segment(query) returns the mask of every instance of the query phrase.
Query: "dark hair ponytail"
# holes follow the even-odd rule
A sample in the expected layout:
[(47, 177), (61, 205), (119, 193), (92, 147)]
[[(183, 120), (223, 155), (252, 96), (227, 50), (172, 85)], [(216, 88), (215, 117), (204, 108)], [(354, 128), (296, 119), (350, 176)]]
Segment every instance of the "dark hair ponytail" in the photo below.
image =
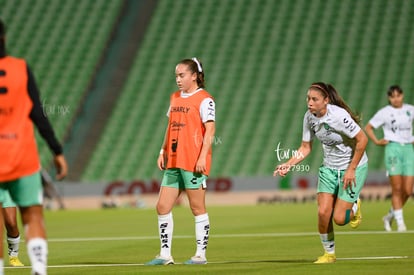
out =
[(190, 71), (197, 74), (197, 83), (199, 88), (205, 88), (204, 70), (201, 61), (194, 57), (190, 59), (185, 59), (179, 62), (181, 63), (178, 64), (183, 64), (187, 65)]
[(361, 120), (360, 116), (352, 111), (350, 107), (349, 107), (331, 84), (327, 84), (322, 82), (314, 82), (316, 83), (312, 83), (310, 89), (315, 89), (322, 93), (324, 96), (329, 98), (329, 103), (340, 107), (346, 110), (350, 115), (355, 122), (359, 124)]

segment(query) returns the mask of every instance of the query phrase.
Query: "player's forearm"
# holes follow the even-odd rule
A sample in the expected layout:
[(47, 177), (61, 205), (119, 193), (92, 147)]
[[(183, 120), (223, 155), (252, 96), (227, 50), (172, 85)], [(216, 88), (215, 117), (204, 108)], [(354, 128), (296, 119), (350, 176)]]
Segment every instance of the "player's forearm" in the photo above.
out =
[(355, 146), (354, 153), (353, 157), (349, 166), (349, 169), (351, 169), (355, 170), (364, 154), (368, 141), (368, 139), (364, 132), (362, 130), (357, 134), (356, 138), (356, 142)]
[(368, 137), (376, 144), (378, 144), (378, 139), (375, 134), (373, 130), (373, 128), (371, 124), (367, 124), (365, 128), (365, 131)]
[[(169, 125), (168, 124), (164, 134), (164, 137), (161, 147), (162, 154), (165, 150), (166, 152), (167, 147), (166, 149), (167, 143), (168, 129)], [(161, 152), (160, 153), (161, 155)]]
[(302, 142), (301, 146), (299, 147), (293, 155), (286, 163), (288, 165), (293, 165), (291, 166), (298, 164), (304, 160), (310, 153), (312, 149), (311, 143), (306, 142)]

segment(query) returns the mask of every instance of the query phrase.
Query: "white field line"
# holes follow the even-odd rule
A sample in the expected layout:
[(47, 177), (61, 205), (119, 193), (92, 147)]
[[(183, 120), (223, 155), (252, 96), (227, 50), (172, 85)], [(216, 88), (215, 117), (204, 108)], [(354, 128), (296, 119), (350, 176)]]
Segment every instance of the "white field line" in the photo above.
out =
[[(287, 237), (310, 236), (317, 236), (320, 234), (317, 232), (294, 232), (290, 233), (252, 233), (230, 234), (212, 234), (209, 238), (230, 238), (263, 237)], [(119, 241), (142, 240), (146, 240), (157, 239), (160, 237), (156, 236), (140, 236), (118, 237), (100, 237), (78, 238), (52, 238), (48, 239), (48, 242), (71, 242), (75, 241), (79, 242), (83, 241), (87, 242), (100, 241)], [(374, 231), (359, 231), (339, 232), (335, 232), (335, 235), (363, 235), (382, 234), (386, 235), (395, 234), (413, 234), (414, 230), (410, 230), (402, 233), (398, 232)], [(176, 235), (173, 239), (181, 239), (194, 238), (194, 235)]]
[[(158, 239), (158, 236), (134, 236), (130, 237), (107, 237), (85, 238), (54, 238), (48, 239), (48, 242), (83, 242), (106, 241), (120, 241), (143, 240)], [(262, 237), (286, 237), (309, 236), (317, 236), (318, 232), (294, 232), (290, 233), (269, 233), (235, 234), (215, 234), (210, 236), (214, 238), (239, 238)], [(124, 264), (84, 264), (62, 265), (49, 265), (48, 268), (76, 268), (99, 267), (117, 267), (140, 266), (144, 266), (144, 263), (126, 263)], [(381, 260), (404, 259), (414, 258), (414, 256), (372, 256), (368, 257), (336, 258), (340, 261), (353, 260)], [(402, 233), (379, 231), (359, 231), (339, 232), (335, 232), (336, 235), (352, 235), (387, 234), (414, 234), (413, 230)], [(233, 261), (207, 262), (210, 264), (253, 263), (257, 263), (261, 261), (244, 261), (236, 260)], [(195, 237), (192, 235), (179, 235), (173, 237), (183, 239)], [(30, 269), (29, 265), (24, 267), (3, 267), (6, 269)], [(265, 262), (273, 262), (278, 263), (277, 259), (273, 260), (268, 260)], [(174, 264), (183, 264), (177, 262)]]
[[(99, 267), (118, 267), (141, 266), (146, 265), (142, 263), (128, 263), (124, 264), (120, 263), (118, 264), (84, 264), (62, 265), (49, 265), (48, 268), (78, 268)], [(407, 256), (373, 256), (369, 257), (363, 257), (341, 258), (336, 259), (340, 261), (345, 260), (384, 260), (403, 259), (414, 258)], [(260, 260), (256, 261), (252, 261), (246, 260), (247, 261), (239, 260), (233, 261), (208, 262), (208, 264), (229, 264), (236, 263), (241, 264), (245, 263), (247, 264), (258, 263), (262, 262)], [(24, 267), (3, 267), (6, 269), (28, 269), (32, 267), (26, 266)], [(276, 263), (280, 261), (276, 260), (266, 260), (265, 262), (274, 262)], [(183, 263), (176, 263), (178, 262), (174, 263), (180, 265)], [(309, 261), (310, 264), (313, 261)]]

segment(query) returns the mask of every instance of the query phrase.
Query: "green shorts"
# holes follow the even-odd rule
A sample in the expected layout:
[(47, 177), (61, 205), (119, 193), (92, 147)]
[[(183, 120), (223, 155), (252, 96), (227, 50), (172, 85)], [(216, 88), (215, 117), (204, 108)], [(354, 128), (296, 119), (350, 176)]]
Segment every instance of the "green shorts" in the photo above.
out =
[[(42, 205), (43, 201), (43, 190), (42, 188), (40, 172), (33, 173), (34, 174), (20, 178), (16, 180), (5, 182), (0, 182), (0, 198), (1, 202), (5, 204), (4, 207), (10, 207), (10, 202), (7, 202), (7, 197), (8, 195), (12, 204), (13, 200), (15, 204), (22, 207), (26, 207), (36, 205)], [(9, 205), (6, 206), (6, 202)]]
[(356, 180), (356, 186), (345, 190), (342, 188), (343, 184), (342, 180), (345, 170), (339, 170), (326, 167), (322, 165), (319, 169), (318, 183), (317, 190), (318, 193), (327, 193), (336, 195), (340, 199), (352, 203), (356, 201), (360, 194), (362, 188), (364, 184), (367, 177), (368, 169), (368, 164), (364, 164), (364, 165), (357, 167), (355, 174)]
[(400, 175), (407, 176), (414, 176), (414, 155), (413, 144), (402, 144), (394, 142), (389, 142), (385, 147), (385, 164), (388, 176)]
[(17, 207), (16, 203), (12, 200), (10, 195), (9, 192), (3, 192), (4, 194), (4, 200), (2, 206), (3, 208), (16, 207)]
[(207, 176), (203, 174), (188, 171), (178, 168), (174, 168), (168, 169), (164, 172), (163, 180), (162, 178), (161, 186), (177, 188), (178, 189), (198, 189), (201, 187), (206, 188), (206, 182)]

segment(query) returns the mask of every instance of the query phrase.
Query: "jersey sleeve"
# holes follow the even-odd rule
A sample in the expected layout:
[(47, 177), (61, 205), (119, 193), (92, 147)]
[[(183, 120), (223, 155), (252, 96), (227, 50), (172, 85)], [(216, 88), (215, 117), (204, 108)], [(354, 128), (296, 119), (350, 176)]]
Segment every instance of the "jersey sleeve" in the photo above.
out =
[(166, 111), (166, 116), (169, 117), (170, 115), (171, 104), (168, 108), (167, 113)]
[(309, 114), (308, 112), (304, 114), (303, 124), (302, 141), (308, 142), (312, 141), (314, 137), (314, 133), (311, 128), (311, 126), (309, 122)]
[(358, 133), (361, 129), (359, 125), (354, 121), (349, 113), (343, 109), (341, 111), (336, 114), (337, 115), (335, 128), (350, 138), (354, 138)]
[(207, 98), (203, 100), (200, 105), (200, 116), (203, 123), (207, 122), (208, 121), (215, 121), (215, 103), (213, 99), (211, 98)]
[(369, 124), (370, 124), (376, 129), (381, 126), (385, 123), (383, 113), (384, 113), (384, 109), (382, 109), (375, 113), (374, 116), (369, 120)]

